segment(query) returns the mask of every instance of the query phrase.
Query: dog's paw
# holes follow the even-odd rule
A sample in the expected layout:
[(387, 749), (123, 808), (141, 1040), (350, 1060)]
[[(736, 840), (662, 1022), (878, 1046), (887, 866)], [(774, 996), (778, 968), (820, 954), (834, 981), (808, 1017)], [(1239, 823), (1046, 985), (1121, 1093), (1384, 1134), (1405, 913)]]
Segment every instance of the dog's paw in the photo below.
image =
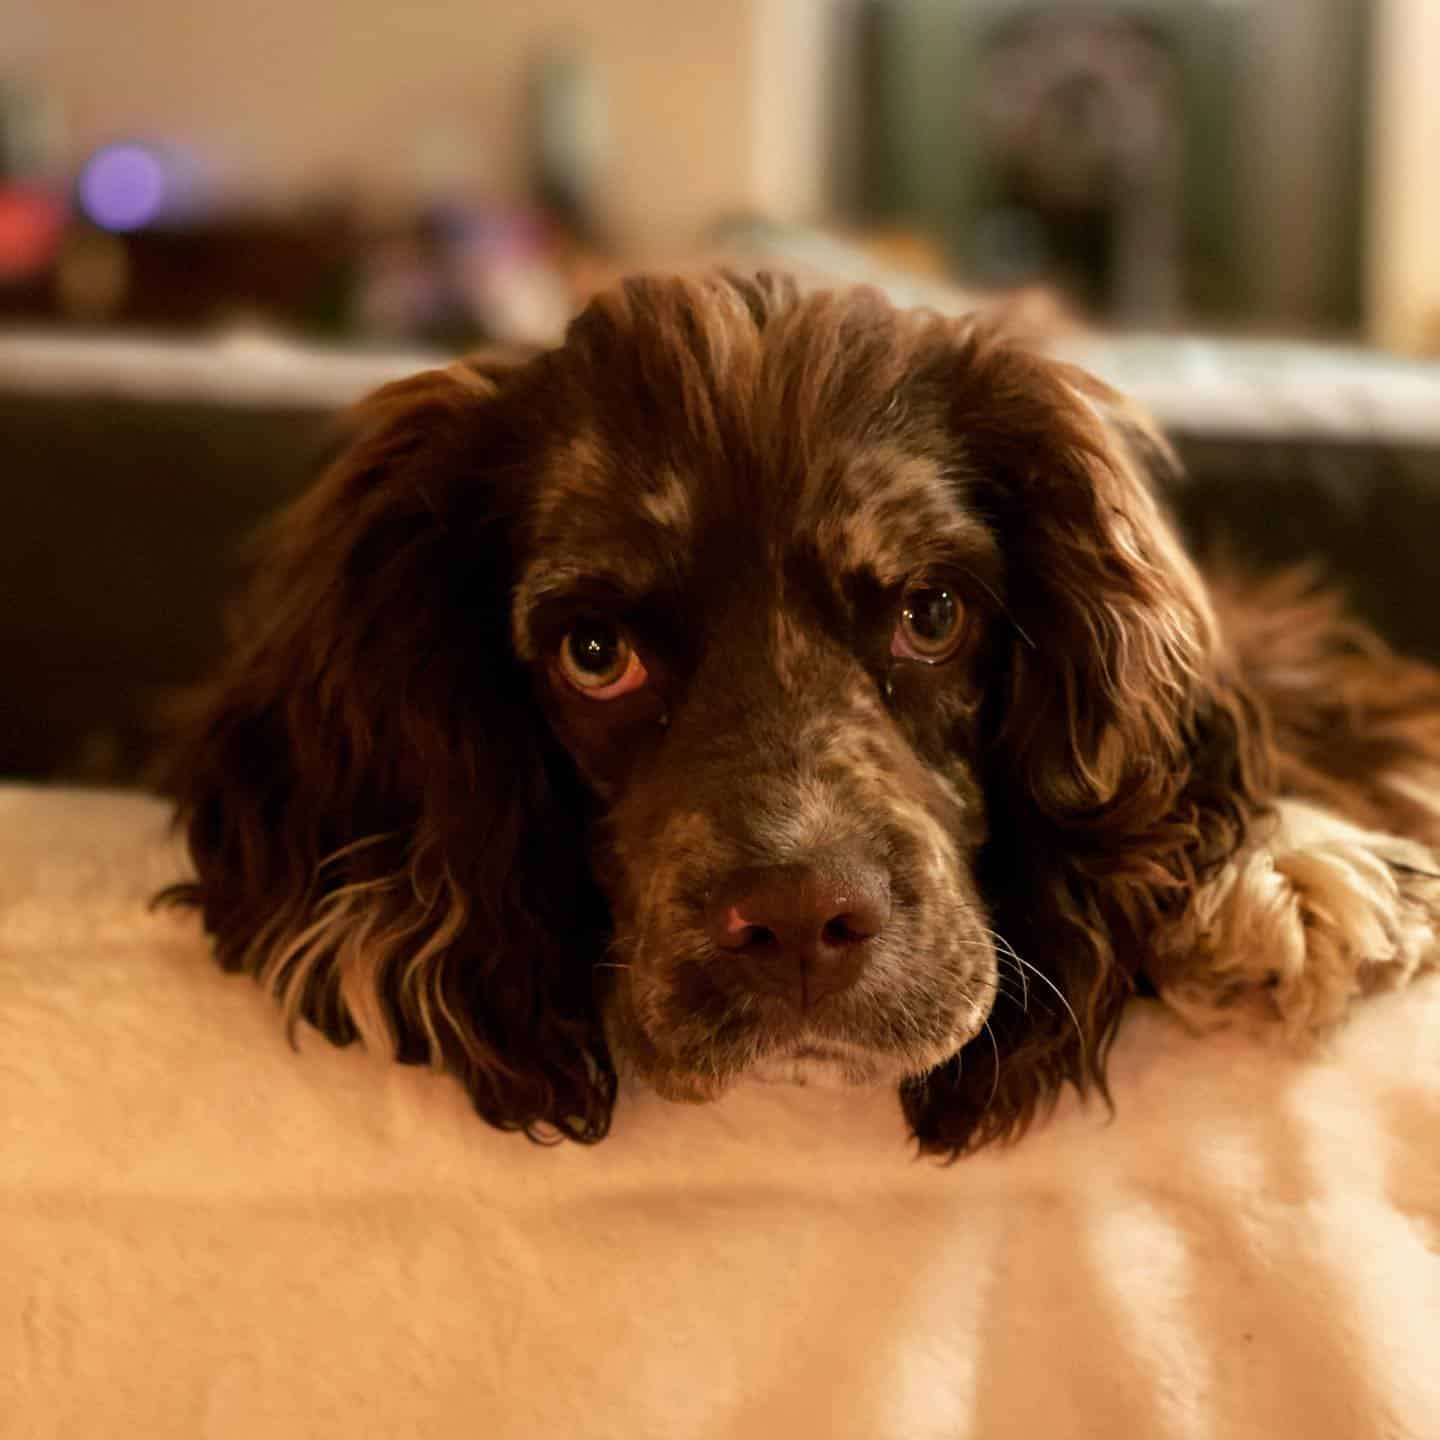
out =
[(1192, 1025), (1206, 1030), (1242, 1018), (1281, 1022), (1292, 1037), (1317, 1035), (1339, 1023), (1357, 997), (1407, 984), (1421, 969), (1440, 964), (1440, 858), (1420, 844), (1358, 829), (1340, 820), (1307, 811), (1285, 815), (1267, 844), (1238, 860), (1196, 898), (1190, 924), (1183, 927), (1186, 956), (1166, 967), (1172, 979), (1160, 985), (1160, 996)]
[(1440, 960), (1440, 860), (1421, 846), (1387, 837), (1374, 837), (1362, 845), (1344, 841), (1277, 855), (1274, 867), (1289, 885), (1302, 928), (1304, 953), (1272, 979), (1269, 994), (1278, 1014), (1292, 1032), (1316, 1032), (1341, 1020), (1355, 997), (1406, 985), (1422, 967)]

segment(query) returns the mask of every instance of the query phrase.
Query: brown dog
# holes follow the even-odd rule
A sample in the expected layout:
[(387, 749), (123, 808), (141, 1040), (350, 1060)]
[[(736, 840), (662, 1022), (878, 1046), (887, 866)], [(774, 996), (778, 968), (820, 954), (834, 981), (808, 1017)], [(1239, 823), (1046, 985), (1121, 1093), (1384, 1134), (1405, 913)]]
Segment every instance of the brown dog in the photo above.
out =
[(1320, 600), (1207, 585), (1183, 552), (1149, 484), (1165, 448), (1100, 384), (1008, 341), (991, 326), (896, 311), (870, 292), (802, 296), (786, 281), (714, 277), (633, 281), (593, 302), (558, 349), (507, 369), (461, 365), (390, 386), (359, 407), (351, 449), (278, 523), (233, 652), (201, 698), (182, 761), (181, 801), (199, 879), (173, 893), (200, 906), (225, 966), (255, 974), (294, 1021), (456, 1074), (491, 1124), (594, 1141), (607, 1131), (619, 1067), (677, 1098), (706, 1099), (747, 1075), (896, 1083), (921, 1147), (946, 1154), (1019, 1130), (1064, 1082), (1103, 1085), (1105, 1053), (1128, 995), (1145, 982), (1201, 1020), (1250, 998), (1305, 1030), (1333, 1021), (1358, 991), (1402, 979), (1436, 958), (1434, 845), (1440, 842), (1440, 676), (1387, 655)]

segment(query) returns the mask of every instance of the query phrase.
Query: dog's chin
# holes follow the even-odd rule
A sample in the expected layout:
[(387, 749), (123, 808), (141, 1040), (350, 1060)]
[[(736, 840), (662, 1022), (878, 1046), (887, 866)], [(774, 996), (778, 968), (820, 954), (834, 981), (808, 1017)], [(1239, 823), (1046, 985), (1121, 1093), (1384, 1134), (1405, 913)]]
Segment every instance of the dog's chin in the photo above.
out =
[(852, 1090), (896, 1085), (914, 1071), (901, 1057), (838, 1042), (803, 1042), (790, 1048), (778, 1048), (748, 1063), (706, 1070), (665, 1067), (637, 1067), (637, 1076), (664, 1099), (688, 1103), (704, 1103), (716, 1100), (731, 1089), (739, 1085), (798, 1086), (836, 1090)]
[(687, 1103), (705, 1103), (716, 1100), (736, 1085), (799, 1086), (832, 1090), (853, 1090), (893, 1086), (927, 1072), (952, 1057), (972, 1037), (968, 1033), (923, 1055), (911, 1055), (827, 1036), (792, 1036), (754, 1045), (749, 1057), (742, 1061), (731, 1055), (716, 1055), (711, 1063), (670, 1063), (646, 1044), (638, 1054), (633, 1048), (621, 1060), (620, 1068), (656, 1092), (663, 1099)]
[(790, 1051), (775, 1054), (759, 1061), (742, 1074), (741, 1080), (766, 1085), (793, 1085), (835, 1090), (869, 1088), (897, 1084), (907, 1076), (909, 1068), (899, 1057), (834, 1042), (805, 1042)]

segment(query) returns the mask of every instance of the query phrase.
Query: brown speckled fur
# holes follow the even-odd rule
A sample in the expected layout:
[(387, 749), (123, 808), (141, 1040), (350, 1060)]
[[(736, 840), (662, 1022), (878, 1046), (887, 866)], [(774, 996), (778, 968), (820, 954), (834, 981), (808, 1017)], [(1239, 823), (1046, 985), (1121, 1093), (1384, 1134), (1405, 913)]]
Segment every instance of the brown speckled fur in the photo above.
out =
[[(868, 292), (802, 297), (783, 279), (638, 279), (594, 302), (559, 349), (505, 369), (462, 365), (392, 385), (359, 407), (346, 455), (276, 525), (228, 659), (194, 703), (177, 782), (198, 878), (173, 896), (201, 907), (223, 965), (257, 975), (290, 1018), (454, 1073), (492, 1125), (591, 1141), (607, 1132), (621, 1066), (675, 1097), (704, 1098), (810, 1040), (838, 1047), (847, 1079), (894, 1082), (921, 1148), (944, 1156), (1021, 1130), (1065, 1083), (1103, 1086), (1105, 1055), (1123, 1007), (1152, 955), (1167, 955), (1171, 982), (1238, 913), (1226, 879), (1258, 846), (1281, 784), (1365, 824), (1435, 842), (1437, 815), (1419, 793), (1440, 764), (1440, 689), (1432, 672), (1374, 656), (1368, 639), (1336, 651), (1343, 624), (1317, 601), (1210, 589), (1182, 551), (1152, 492), (1147, 468), (1164, 448), (1096, 381), (1034, 355), (985, 324), (898, 312)], [(699, 917), (719, 876), (853, 844), (887, 869), (895, 908), (857, 983), (797, 1020), (735, 986)], [(621, 622), (646, 654), (648, 686), (600, 705), (559, 680), (553, 658), (568, 623), (597, 612)], [(895, 659), (888, 646), (905, 583), (933, 573), (964, 600), (968, 628), (959, 653), (939, 666)]]

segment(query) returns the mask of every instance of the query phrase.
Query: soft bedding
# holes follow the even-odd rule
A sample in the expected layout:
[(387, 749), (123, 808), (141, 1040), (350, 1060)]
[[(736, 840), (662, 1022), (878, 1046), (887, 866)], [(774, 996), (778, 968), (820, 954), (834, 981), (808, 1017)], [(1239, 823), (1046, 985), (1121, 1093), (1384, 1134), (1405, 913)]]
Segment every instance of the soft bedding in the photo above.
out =
[(183, 871), (161, 804), (136, 794), (0, 788), (0, 1437), (272, 1437), (787, 1437), (1395, 1437), (1440, 1437), (1440, 976), (1368, 1003), (1323, 1051), (1302, 1060), (1249, 1035), (1191, 1036), (1151, 1003), (1132, 1005), (1111, 1066), (1116, 1113), (1069, 1098), (1021, 1143), (942, 1166), (911, 1156), (892, 1095), (753, 1086), (703, 1108), (626, 1093), (610, 1138), (597, 1148), (543, 1147), (485, 1128), (450, 1081), (300, 1035), (296, 1054), (257, 988), (215, 970), (193, 919), (146, 909), (150, 893)]

